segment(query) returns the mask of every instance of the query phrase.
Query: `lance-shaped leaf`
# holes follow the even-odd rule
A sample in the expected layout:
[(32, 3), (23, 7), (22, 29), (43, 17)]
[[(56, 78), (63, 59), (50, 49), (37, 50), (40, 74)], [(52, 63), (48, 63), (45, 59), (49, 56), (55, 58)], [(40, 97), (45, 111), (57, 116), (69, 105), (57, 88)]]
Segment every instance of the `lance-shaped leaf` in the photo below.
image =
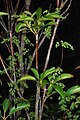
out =
[(5, 12), (0, 12), (0, 16), (7, 15), (9, 14)]
[(31, 68), (31, 70), (36, 78), (39, 79), (39, 74), (37, 70), (33, 68)]
[(26, 27), (26, 24), (24, 23), (18, 23), (16, 26), (16, 30), (15, 28), (16, 32), (19, 32), (21, 28)]
[(54, 18), (60, 18), (64, 19), (64, 17), (58, 14), (52, 14), (50, 15)]
[(3, 110), (5, 113), (8, 109), (10, 105), (10, 100), (6, 98), (3, 103)]
[(74, 86), (68, 89), (66, 93), (66, 95), (78, 93), (80, 93), (80, 86), (79, 85), (75, 85), (77, 86)]
[(30, 105), (29, 103), (20, 103), (20, 105), (19, 103), (15, 109), (15, 106), (11, 108), (9, 115), (9, 116), (13, 114), (14, 114), (14, 113), (26, 108), (27, 109), (29, 109)]
[(42, 8), (38, 8), (36, 11), (37, 18), (40, 18), (42, 15)]
[(20, 18), (17, 19), (17, 21), (34, 21), (34, 19), (32, 17), (24, 15), (20, 15)]
[(53, 68), (49, 69), (44, 72), (40, 74), (40, 78), (42, 79), (46, 78), (46, 77), (54, 72), (55, 72), (56, 68), (55, 70), (55, 67), (51, 67)]
[(22, 77), (17, 81), (20, 81), (29, 80), (36, 81), (36, 78), (30, 75), (26, 75)]
[(43, 18), (43, 16), (38, 20), (41, 21), (51, 21), (49, 20), (54, 21), (56, 20), (52, 17), (50, 16), (44, 16)]
[(61, 74), (60, 76), (56, 77), (55, 81), (57, 82), (58, 81), (70, 78), (74, 77), (73, 76), (73, 75), (66, 73)]
[(25, 14), (26, 12), (26, 14), (31, 16), (31, 13), (28, 11), (24, 11)]
[(65, 92), (63, 91), (62, 87), (55, 84), (53, 84), (53, 87), (55, 90), (56, 91), (63, 97), (65, 96)]

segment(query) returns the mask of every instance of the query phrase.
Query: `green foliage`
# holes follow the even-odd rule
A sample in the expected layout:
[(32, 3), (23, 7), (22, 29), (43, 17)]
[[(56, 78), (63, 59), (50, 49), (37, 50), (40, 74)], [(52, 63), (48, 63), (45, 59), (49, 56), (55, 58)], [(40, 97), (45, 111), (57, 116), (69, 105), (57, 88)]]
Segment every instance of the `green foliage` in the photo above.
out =
[(19, 81), (29, 80), (36, 81), (35, 77), (34, 77), (30, 75), (26, 75), (22, 77), (21, 77)]
[[(7, 71), (9, 79), (12, 81), (8, 82), (9, 89), (9, 93), (11, 96), (15, 96), (14, 102), (14, 106), (9, 109), (10, 105), (10, 101), (9, 99), (5, 99), (2, 105), (4, 114), (3, 117), (1, 114), (2, 119), (5, 120), (9, 117), (16, 112), (20, 111), (23, 109), (27, 110), (29, 111), (29, 115), (31, 120), (34, 120), (35, 116), (34, 107), (33, 109), (31, 105), (30, 107), (30, 103), (34, 102), (36, 98), (31, 95), (29, 99), (30, 100), (24, 98), (24, 93), (25, 89), (29, 88), (27, 84), (28, 82), (32, 81), (39, 85), (40, 93), (42, 92), (44, 98), (44, 102), (49, 98), (51, 98), (53, 94), (57, 93), (59, 94), (61, 98), (59, 99), (61, 100), (59, 104), (61, 105), (61, 110), (65, 112), (66, 111), (67, 111), (67, 105), (71, 100), (72, 102), (72, 103), (69, 109), (71, 111), (67, 112), (67, 114), (68, 118), (71, 119), (72, 118), (72, 114), (71, 110), (78, 108), (79, 102), (79, 98), (75, 99), (77, 98), (72, 94), (76, 93), (75, 94), (80, 92), (80, 88), (79, 86), (75, 86), (65, 91), (64, 90), (65, 85), (61, 82), (64, 80), (68, 78), (72, 78), (74, 76), (73, 75), (65, 73), (63, 73), (63, 71), (61, 68), (57, 67), (53, 67), (44, 71), (45, 72), (39, 73), (35, 68), (31, 68), (31, 71), (33, 75), (26, 74), (27, 72), (27, 67), (31, 62), (32, 58), (30, 54), (30, 48), (34, 46), (32, 42), (28, 39), (27, 34), (28, 32), (32, 33), (31, 32), (35, 35), (38, 34), (38, 37), (46, 36), (49, 40), (51, 36), (52, 27), (56, 25), (57, 25), (56, 20), (57, 19), (65, 19), (60, 14), (61, 11), (58, 9), (55, 10), (55, 12), (51, 12), (47, 10), (43, 11), (42, 12), (42, 8), (38, 8), (34, 13), (27, 11), (22, 12), (20, 15), (14, 15), (16, 14), (11, 15), (11, 20), (14, 20), (14, 25), (16, 20), (17, 17), (17, 24), (15, 30), (17, 33), (17, 35), (15, 35), (15, 31), (11, 36), (7, 38), (3, 37), (5, 38), (1, 41), (1, 44), (5, 44), (7, 46), (9, 53), (9, 55), (5, 62), (7, 61), (8, 65), (4, 64), (4, 62), (3, 61), (3, 66), (5, 70), (2, 71), (1, 69), (0, 74), (6, 73), (6, 71)], [(64, 48), (68, 48), (74, 50), (72, 45), (67, 42), (66, 42), (61, 41), (56, 43), (56, 48), (60, 46)], [(51, 109), (52, 103), (51, 106), (47, 106), (45, 107), (48, 112), (49, 112), (50, 116), (48, 116), (46, 112), (42, 115), (46, 117), (46, 120), (49, 119), (54, 119), (54, 111), (49, 111), (48, 111), (50, 107)], [(38, 96), (39, 102), (41, 102), (41, 106), (43, 103), (43, 98), (40, 96)], [(78, 118), (78, 114), (77, 113), (73, 116), (74, 120)], [(0, 11), (0, 16), (4, 15), (8, 15), (7, 13), (1, 12)], [(25, 116), (23, 119), (23, 116), (21, 116), (17, 119), (20, 120), (25, 120)], [(43, 92), (46, 85), (46, 91), (44, 94)], [(10, 32), (6, 35), (9, 36)], [(11, 21), (11, 23), (9, 24), (13, 23), (13, 21)], [(40, 36), (40, 32), (41, 34), (43, 36)], [(42, 109), (38, 108), (40, 112), (40, 110)], [(72, 101), (76, 99), (76, 100), (77, 101)], [(38, 105), (38, 107), (42, 107), (40, 106)], [(12, 27), (10, 26), (9, 26), (7, 27)], [(9, 115), (8, 113), (9, 110)], [(44, 95), (45, 93), (45, 97)]]
[(70, 94), (80, 93), (80, 86), (79, 85), (75, 85), (77, 86), (74, 86), (68, 89), (66, 93), (67, 94), (72, 95)]
[(39, 79), (39, 74), (37, 70), (33, 68), (31, 68), (31, 70), (36, 78)]
[(48, 97), (55, 93), (55, 91), (61, 95), (63, 98), (65, 95), (65, 93), (63, 89), (64, 88), (64, 84), (62, 82), (58, 82), (60, 81), (68, 78), (72, 78), (73, 76), (73, 75), (65, 73), (62, 73), (62, 69), (61, 68), (57, 68), (53, 67), (49, 69), (39, 75), (38, 71), (36, 69), (32, 68), (31, 69), (32, 73), (33, 71), (34, 77), (30, 75), (26, 75), (20, 78), (18, 82), (20, 81), (29, 80), (35, 81), (39, 83), (42, 89), (43, 89), (44, 86), (47, 85), (47, 92), (46, 93), (47, 97)]
[[(17, 18), (18, 23), (16, 27), (16, 32), (19, 32), (25, 29), (26, 26), (26, 30), (30, 30), (31, 32), (35, 34), (37, 32), (38, 32), (45, 27), (45, 34), (48, 30), (49, 32), (50, 27), (47, 26), (56, 25), (55, 19), (58, 18), (62, 18), (63, 20), (64, 16), (63, 18), (58, 11), (50, 13), (49, 11), (44, 11), (43, 13), (41, 8), (39, 8), (33, 13), (31, 13), (27, 11), (25, 11), (20, 15), (19, 16), (18, 20)], [(48, 38), (50, 35), (50, 33), (47, 33)]]
[(63, 42), (62, 40), (58, 42), (57, 41), (55, 47), (58, 48), (60, 46), (64, 48), (68, 48), (69, 49), (74, 50), (73, 46), (69, 43), (67, 42)]
[(4, 12), (0, 12), (0, 16), (8, 15), (8, 13)]
[(43, 35), (44, 33), (49, 40), (51, 36), (51, 26), (49, 26), (46, 28), (45, 29), (43, 33)]
[[(27, 109), (28, 110), (30, 106), (30, 103), (28, 102), (19, 103), (12, 107), (10, 110), (8, 115), (6, 115), (6, 113), (9, 109), (10, 105), (11, 104), (9, 99), (6, 98), (3, 102), (2, 107), (3, 105), (3, 108), (4, 116), (1, 115), (1, 117), (3, 120), (7, 120), (7, 118), (16, 112), (21, 111), (23, 109)], [(15, 108), (15, 106), (16, 106), (16, 107)]]
[(29, 103), (21, 103), (16, 105), (18, 106), (15, 108), (15, 106), (12, 107), (9, 113), (9, 116), (15, 113), (16, 112), (17, 112), (23, 109), (29, 109), (30, 105)]
[(3, 110), (5, 113), (8, 109), (10, 105), (10, 100), (9, 99), (5, 99), (3, 103)]
[(62, 113), (66, 115), (65, 116), (67, 115), (67, 118), (71, 120), (78, 120), (80, 116), (80, 114), (77, 112), (80, 112), (79, 110), (80, 104), (80, 97), (78, 93), (80, 93), (80, 89), (79, 91), (80, 86), (76, 85), (77, 86), (74, 86), (68, 89), (65, 93), (65, 97), (59, 97), (60, 102), (59, 103), (60, 107), (60, 111), (64, 112)]

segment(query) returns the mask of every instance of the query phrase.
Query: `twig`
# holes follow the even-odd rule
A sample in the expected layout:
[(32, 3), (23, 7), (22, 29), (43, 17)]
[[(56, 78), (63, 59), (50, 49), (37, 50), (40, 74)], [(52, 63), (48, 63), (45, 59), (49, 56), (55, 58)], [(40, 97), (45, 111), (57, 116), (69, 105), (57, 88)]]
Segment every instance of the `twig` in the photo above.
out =
[[(44, 67), (44, 71), (43, 69), (44, 72), (47, 68), (49, 62), (51, 51), (53, 44), (56, 33), (60, 20), (60, 18), (58, 18), (56, 22), (57, 23), (55, 27), (54, 28), (54, 29), (51, 40), (48, 51), (45, 63)], [(44, 86), (43, 99), (42, 98), (43, 103), (42, 106), (42, 110), (43, 112), (43, 108), (45, 101), (46, 95), (45, 97), (46, 93), (46, 86)], [(63, 8), (68, 0), (67, 0), (63, 2), (63, 0), (62, 1), (62, 2), (60, 6), (60, 10)], [(70, 2), (70, 4), (67, 10), (68, 10), (71, 4)], [(73, 0), (71, 0), (71, 1), (72, 1)], [(59, 2), (59, 1), (58, 0), (58, 2)]]
[[(73, 0), (70, 0), (69, 4), (67, 8), (61, 15), (64, 15), (69, 9), (71, 5), (72, 1)], [(61, 9), (62, 9), (62, 8), (61, 7)]]
[(18, 0), (16, 6), (15, 7), (15, 11), (14, 9), (16, 15), (18, 8), (20, 1), (21, 0)]
[(62, 66), (63, 58), (63, 47), (61, 48), (62, 50), (61, 49), (62, 54), (61, 52), (61, 57), (60, 68)]
[[(37, 50), (34, 50), (32, 57), (32, 59), (29, 64), (27, 68), (27, 72), (26, 73), (28, 74), (30, 68), (35, 57), (35, 51)], [(40, 48), (44, 41), (46, 37), (46, 35), (44, 35), (39, 44), (38, 49)]]
[(14, 53), (12, 40), (12, 31), (10, 31), (10, 45), (12, 58), (13, 66), (14, 77), (14, 81), (16, 81), (16, 79), (15, 68), (14, 57)]
[(8, 77), (10, 81), (10, 82), (14, 82), (13, 81), (10, 76), (5, 66), (2, 58), (0, 54), (0, 60), (4, 69), (6, 74)]
[(44, 72), (47, 68), (49, 61), (51, 51), (53, 44), (56, 33), (60, 20), (61, 19), (57, 19), (55, 28), (54, 29), (53, 33), (49, 47), (47, 55), (46, 60), (44, 67), (44, 71), (43, 69)]

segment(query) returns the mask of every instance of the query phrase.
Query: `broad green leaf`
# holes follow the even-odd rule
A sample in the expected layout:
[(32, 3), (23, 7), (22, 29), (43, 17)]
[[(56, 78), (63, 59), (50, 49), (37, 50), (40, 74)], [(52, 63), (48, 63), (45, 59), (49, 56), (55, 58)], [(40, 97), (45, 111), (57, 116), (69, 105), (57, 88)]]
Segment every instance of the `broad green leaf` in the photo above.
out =
[(10, 105), (10, 100), (6, 98), (3, 103), (3, 110), (5, 113), (8, 109)]
[(17, 21), (24, 21), (22, 22), (27, 21), (33, 21), (35, 20), (31, 17), (27, 16), (26, 17), (24, 16), (19, 18), (18, 17)]
[(0, 16), (7, 15), (9, 14), (5, 12), (0, 12)]
[(20, 105), (19, 103), (15, 109), (15, 106), (11, 108), (9, 115), (9, 116), (13, 114), (14, 114), (14, 113), (26, 108), (27, 110), (30, 106), (30, 104), (28, 103), (20, 103)]
[(36, 78), (30, 75), (26, 75), (22, 77), (17, 81), (20, 81), (29, 80), (36, 81)]
[(40, 18), (42, 15), (42, 8), (38, 8), (36, 11), (37, 18)]
[(32, 19), (36, 14), (36, 12), (35, 12), (31, 15)]
[(36, 78), (39, 79), (39, 74), (37, 70), (33, 68), (31, 68), (31, 70)]
[(42, 84), (43, 86), (49, 84), (48, 80), (43, 80)]
[(25, 28), (21, 28), (18, 32), (24, 31), (29, 29), (26, 29), (26, 26)]
[(50, 22), (49, 22), (44, 26), (50, 26), (48, 25), (52, 26), (50, 25), (56, 25), (56, 22), (54, 21)]
[(54, 86), (54, 84), (52, 85), (56, 92), (57, 91), (63, 98), (65, 96), (65, 92), (63, 91), (62, 87), (55, 84)]
[(69, 94), (80, 93), (80, 86), (79, 85), (75, 85), (77, 86), (74, 86), (68, 89), (66, 93), (68, 95)]
[(73, 94), (76, 93), (80, 93), (80, 86), (74, 90), (73, 93)]
[(10, 17), (16, 18), (19, 18), (19, 15), (14, 14)]
[(53, 14), (52, 17), (55, 18), (60, 18), (64, 19), (65, 18), (58, 14)]
[(55, 67), (51, 67), (53, 68), (47, 70), (44, 72), (40, 74), (40, 78), (43, 79), (54, 72), (55, 72), (56, 68), (55, 70)]
[(74, 77), (73, 76), (73, 75), (66, 73), (61, 74), (60, 76), (56, 77), (55, 81), (57, 82), (58, 81), (70, 78)]
[(24, 11), (25, 14), (26, 12), (26, 14), (31, 16), (31, 13), (28, 11)]
[(51, 93), (53, 89), (52, 85), (49, 85), (48, 90), (48, 94), (50, 94)]
[(24, 23), (18, 23), (15, 30), (17, 31), (15, 32), (19, 32), (21, 28), (26, 27), (26, 24)]
[(51, 21), (49, 20), (53, 21), (56, 20), (52, 17), (42, 17), (38, 20), (43, 21)]

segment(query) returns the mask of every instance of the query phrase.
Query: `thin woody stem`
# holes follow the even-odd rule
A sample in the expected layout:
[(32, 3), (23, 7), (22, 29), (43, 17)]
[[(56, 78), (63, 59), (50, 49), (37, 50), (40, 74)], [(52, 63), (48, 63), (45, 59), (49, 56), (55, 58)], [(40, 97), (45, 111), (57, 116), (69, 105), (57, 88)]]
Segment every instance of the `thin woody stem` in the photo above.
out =
[(57, 19), (55, 28), (54, 29), (53, 33), (49, 47), (47, 55), (46, 60), (44, 67), (44, 72), (46, 70), (49, 62), (50, 55), (53, 44), (56, 33), (60, 20), (61, 19)]
[(36, 68), (38, 71), (38, 33), (36, 33), (35, 37), (36, 35)]
[(59, 8), (59, 6), (60, 0), (57, 0), (57, 8)]
[[(51, 50), (53, 45), (54, 40), (56, 33), (60, 20), (61, 19), (57, 19), (56, 23), (57, 23), (55, 27), (54, 28), (53, 34), (51, 40), (50, 44), (47, 55), (46, 60), (44, 67), (44, 71), (43, 69), (44, 72), (47, 68), (49, 62)], [(46, 86), (44, 86), (44, 89), (42, 101), (42, 111), (43, 113), (44, 102), (45, 104), (46, 98)], [(65, 5), (68, 0), (65, 0), (63, 3), (63, 0), (61, 2), (61, 3), (60, 8), (59, 5), (59, 3), (60, 1), (57, 0), (57, 6), (58, 8), (59, 6), (60, 11)], [(62, 15), (66, 12), (67, 12), (67, 11), (69, 8), (71, 4), (72, 0), (70, 0), (70, 2), (67, 9), (66, 8), (65, 12), (62, 13), (61, 15)]]
[(16, 81), (16, 77), (15, 70), (14, 57), (14, 53), (12, 41), (12, 31), (10, 31), (10, 41), (11, 53), (12, 57), (13, 67), (14, 77), (14, 81)]
[[(40, 87), (38, 82), (36, 85), (37, 88), (36, 93), (37, 91), (36, 96), (35, 111), (35, 120), (38, 120), (39, 118), (39, 108), (38, 110), (39, 106), (39, 102), (40, 92)], [(35, 34), (36, 40), (36, 69), (38, 72), (38, 33)]]
[[(28, 73), (33, 61), (35, 57), (35, 51), (37, 50), (34, 50), (32, 57), (32, 59), (30, 63), (27, 68), (27, 73)], [(38, 46), (38, 50), (40, 48), (44, 41), (46, 37), (46, 35), (44, 35), (40, 42)]]
[(10, 82), (14, 82), (13, 81), (10, 76), (5, 66), (2, 58), (0, 54), (0, 60), (4, 69), (6, 74), (8, 77), (10, 81)]

